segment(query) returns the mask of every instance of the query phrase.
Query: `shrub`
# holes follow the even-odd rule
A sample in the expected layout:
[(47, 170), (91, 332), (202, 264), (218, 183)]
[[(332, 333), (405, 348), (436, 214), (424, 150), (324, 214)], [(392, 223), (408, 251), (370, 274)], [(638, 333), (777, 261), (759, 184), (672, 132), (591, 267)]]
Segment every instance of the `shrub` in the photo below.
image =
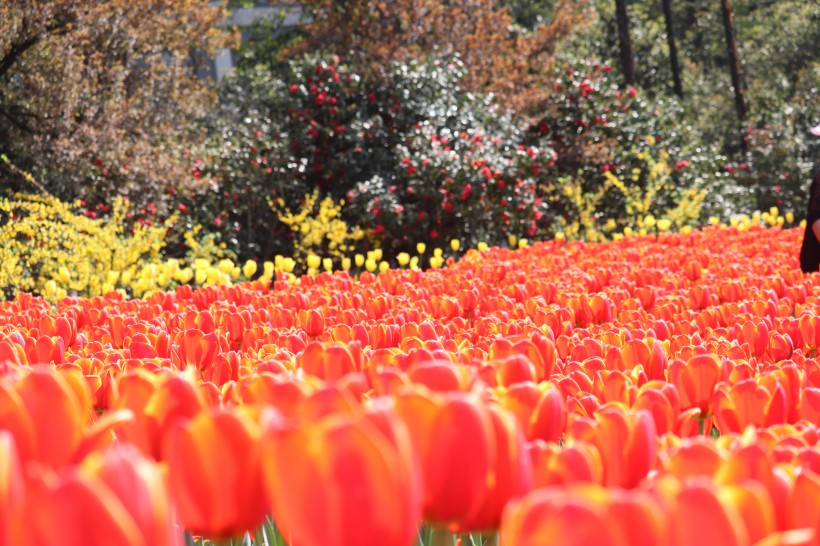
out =
[(456, 238), (472, 248), (480, 242), (497, 245), (505, 243), (510, 235), (531, 237), (542, 231), (548, 217), (546, 202), (536, 194), (541, 165), (554, 160), (552, 152), (515, 144), (516, 140), (508, 134), (501, 137), (487, 133), (479, 126), (448, 124), (433, 119), (424, 122), (399, 148), (402, 158), (390, 176), (377, 175), (359, 184), (350, 194), (350, 211), (359, 217), (375, 219), (370, 234), (392, 253), (412, 250), (417, 242), (424, 241), (438, 245)]
[[(294, 248), (293, 259), (300, 263), (306, 264), (312, 274), (319, 266), (310, 262), (322, 256), (327, 260), (336, 261), (338, 265), (349, 253), (364, 236), (363, 231), (356, 227), (352, 228), (340, 217), (343, 201), (337, 202), (327, 195), (320, 202), (318, 190), (306, 197), (300, 211), (295, 213), (285, 208), (284, 200), (280, 199), (275, 204), (271, 199), (270, 204), (277, 213), (280, 221), (290, 227), (294, 234)], [(323, 264), (326, 269), (331, 269)]]
[[(367, 79), (335, 57), (306, 56), (280, 67), (277, 72), (265, 69), (243, 74), (222, 86), (222, 111), (211, 120), (212, 142), (195, 160), (191, 173), (201, 181), (201, 188), (186, 204), (190, 224), (200, 223), (221, 234), (221, 239), (245, 258), (267, 259), (276, 254), (297, 255), (295, 232), (266, 205), (271, 198), (281, 210), (300, 211), (315, 190), (320, 203), (326, 195), (335, 203), (346, 200), (338, 219), (366, 230), (369, 236), (359, 242), (358, 250), (376, 246), (398, 251), (429, 237), (504, 240), (508, 231), (521, 235), (534, 233), (544, 215), (543, 204), (536, 204), (534, 163), (553, 160), (550, 149), (535, 154), (521, 147), (524, 136), (511, 118), (488, 97), (459, 92), (459, 82), (466, 72), (459, 60), (391, 65), (384, 80)], [(391, 197), (397, 206), (383, 212), (390, 218), (374, 217), (375, 201), (387, 199), (392, 187), (402, 189)], [(418, 164), (414, 173), (408, 167), (408, 161)]]
[[(637, 88), (621, 89), (613, 80), (611, 67), (604, 62), (568, 58), (554, 85), (560, 96), (538, 127), (539, 139), (556, 150), (557, 160), (539, 190), (547, 195), (561, 226), (572, 235), (598, 237), (604, 225), (631, 226), (644, 215), (674, 210), (682, 200), (704, 201), (694, 196), (704, 192), (708, 193), (726, 178), (723, 168), (724, 158), (714, 149), (700, 143), (684, 122), (682, 109), (675, 99), (644, 96)], [(691, 207), (686, 213), (675, 213), (675, 224), (696, 222), (699, 218)], [(732, 210), (732, 204), (716, 202), (714, 208)]]
[(88, 296), (100, 295), (128, 284), (142, 266), (159, 261), (167, 226), (140, 224), (129, 227), (126, 218), (129, 208), (125, 200), (121, 198), (114, 199), (107, 220), (96, 219), (92, 211), (78, 212), (79, 202), (72, 205), (47, 195), (18, 194), (10, 198), (0, 199), (0, 240), (5, 241), (0, 250), (0, 293), (8, 298), (18, 291), (34, 292), (55, 299), (72, 294)]

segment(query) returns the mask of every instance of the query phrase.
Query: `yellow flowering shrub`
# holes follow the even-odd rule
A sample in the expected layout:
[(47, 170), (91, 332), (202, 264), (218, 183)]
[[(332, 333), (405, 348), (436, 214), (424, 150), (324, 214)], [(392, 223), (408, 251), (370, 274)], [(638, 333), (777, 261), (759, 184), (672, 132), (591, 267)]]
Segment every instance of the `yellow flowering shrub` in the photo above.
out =
[(294, 233), (294, 252), (293, 257), (297, 262), (306, 264), (309, 270), (316, 270), (320, 267), (328, 269), (320, 257), (324, 257), (341, 262), (354, 247), (355, 243), (363, 239), (365, 232), (357, 227), (350, 227), (341, 217), (343, 202), (337, 202), (328, 196), (319, 201), (319, 193), (316, 189), (312, 194), (306, 195), (300, 211), (295, 213), (285, 207), (284, 201), (280, 199), (275, 202), (269, 202), (274, 211), (278, 214), (279, 220), (291, 228)]
[[(593, 186), (580, 177), (563, 177), (551, 192), (552, 202), (559, 202), (567, 213), (558, 217), (556, 229), (567, 238), (600, 241), (621, 233), (642, 233), (680, 229), (695, 222), (700, 218), (706, 194), (705, 189), (699, 185), (682, 188), (677, 187), (666, 150), (656, 148), (654, 139), (648, 137), (641, 147), (631, 150), (628, 162), (633, 168), (618, 176), (611, 170), (605, 171), (599, 184)], [(612, 210), (620, 210), (619, 214), (612, 215)]]
[(127, 206), (121, 198), (114, 199), (110, 218), (103, 220), (93, 219), (74, 212), (74, 206), (47, 195), (17, 194), (9, 198), (0, 198), (0, 264), (0, 291), (8, 298), (18, 291), (27, 291), (41, 294), (53, 300), (72, 294), (87, 296), (99, 295), (128, 285), (145, 265), (156, 263), (160, 258), (167, 226), (130, 225), (125, 220)]

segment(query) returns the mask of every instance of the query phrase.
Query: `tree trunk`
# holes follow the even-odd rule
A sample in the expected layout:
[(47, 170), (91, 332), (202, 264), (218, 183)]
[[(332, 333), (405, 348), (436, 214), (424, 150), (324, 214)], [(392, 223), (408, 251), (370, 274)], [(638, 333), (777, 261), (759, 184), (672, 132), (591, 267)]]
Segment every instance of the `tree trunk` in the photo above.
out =
[(667, 39), (671, 67), (673, 80), (673, 89), (675, 94), (679, 97), (683, 98), (683, 91), (676, 44), (675, 39), (672, 13), (671, 6), (671, 0), (662, 0), (663, 10), (665, 19)]
[(731, 77), (735, 98), (735, 104), (738, 118), (741, 123), (745, 120), (747, 113), (747, 108), (743, 93), (739, 59), (737, 49), (737, 44), (734, 30), (733, 13), (729, 0), (721, 0), (722, 13), (725, 32)]
[(635, 85), (635, 67), (634, 56), (631, 41), (629, 34), (629, 23), (625, 0), (615, 0), (616, 10), (616, 17), (620, 47), (620, 52), (621, 68), (627, 85)]

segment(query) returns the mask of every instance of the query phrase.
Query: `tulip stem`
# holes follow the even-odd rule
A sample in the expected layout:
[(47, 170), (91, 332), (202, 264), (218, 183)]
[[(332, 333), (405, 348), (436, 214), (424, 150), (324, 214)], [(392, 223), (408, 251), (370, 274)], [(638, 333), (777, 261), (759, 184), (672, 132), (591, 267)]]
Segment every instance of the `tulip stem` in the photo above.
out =
[(445, 530), (441, 529), (435, 529), (431, 531), (431, 539), (430, 544), (424, 546), (454, 546), (453, 535)]
[(486, 539), (484, 539), (483, 544), (483, 546), (498, 546), (498, 534), (496, 533), (491, 533), (493, 534), (488, 535)]

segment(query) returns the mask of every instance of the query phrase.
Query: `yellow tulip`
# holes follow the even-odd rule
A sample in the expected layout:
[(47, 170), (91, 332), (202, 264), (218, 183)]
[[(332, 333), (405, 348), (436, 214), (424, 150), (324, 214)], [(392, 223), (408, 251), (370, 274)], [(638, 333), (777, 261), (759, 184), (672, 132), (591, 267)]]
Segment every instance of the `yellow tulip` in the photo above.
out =
[(59, 280), (61, 284), (67, 284), (71, 279), (71, 275), (66, 266), (61, 266), (58, 271), (58, 276), (57, 280)]
[(488, 249), (488, 245), (487, 243), (482, 241), (477, 244), (477, 249), (481, 252), (486, 252)]
[(349, 271), (351, 267), (351, 259), (348, 257), (346, 257), (342, 259), (341, 264), (343, 270), (345, 271)]
[(274, 262), (268, 261), (263, 262), (263, 277), (268, 279), (273, 277), (275, 266)]
[(256, 272), (258, 267), (256, 262), (252, 260), (247, 260), (243, 267), (242, 272), (246, 279), (250, 279)]
[(321, 264), (321, 258), (317, 255), (312, 253), (307, 256), (306, 261), (308, 268), (317, 269)]
[(422, 242), (418, 242), (416, 246), (417, 253), (420, 255), (425, 253), (426, 249), (426, 244)]
[(381, 261), (379, 264), (378, 268), (381, 273), (386, 272), (390, 267), (388, 262), (386, 261)]
[(365, 262), (365, 257), (361, 254), (355, 254), (354, 258), (354, 262), (356, 266), (360, 268)]
[(377, 266), (377, 264), (375, 260), (371, 259), (367, 259), (365, 262), (365, 267), (367, 271), (372, 272), (376, 270)]
[(397, 255), (397, 261), (399, 265), (403, 267), (408, 265), (409, 261), (410, 263), (410, 258), (409, 254), (405, 252), (402, 252)]
[(459, 251), (460, 245), (460, 241), (457, 239), (452, 239), (450, 242), (451, 249), (455, 252)]
[(322, 266), (324, 270), (329, 272), (332, 271), (333, 266), (332, 259), (330, 258), (323, 258), (322, 261)]

